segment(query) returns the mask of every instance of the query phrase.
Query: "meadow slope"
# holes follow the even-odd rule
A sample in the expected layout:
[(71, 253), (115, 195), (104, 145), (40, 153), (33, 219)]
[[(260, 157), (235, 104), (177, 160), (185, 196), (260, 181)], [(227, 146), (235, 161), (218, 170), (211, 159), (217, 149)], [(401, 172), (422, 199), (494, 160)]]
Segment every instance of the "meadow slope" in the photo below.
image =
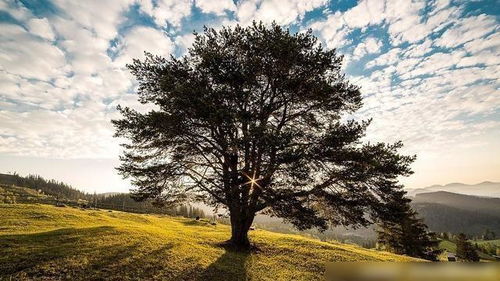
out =
[(259, 249), (251, 252), (234, 252), (219, 245), (229, 237), (229, 226), (221, 225), (213, 226), (206, 222), (174, 217), (154, 215), (145, 215), (103, 210), (87, 210), (38, 204), (0, 204), (0, 280), (16, 279), (65, 280), (282, 280), (321, 280), (325, 264), (332, 261), (411, 261), (416, 259), (339, 243), (328, 243), (295, 235), (288, 235), (259, 230), (251, 231), (251, 239)]

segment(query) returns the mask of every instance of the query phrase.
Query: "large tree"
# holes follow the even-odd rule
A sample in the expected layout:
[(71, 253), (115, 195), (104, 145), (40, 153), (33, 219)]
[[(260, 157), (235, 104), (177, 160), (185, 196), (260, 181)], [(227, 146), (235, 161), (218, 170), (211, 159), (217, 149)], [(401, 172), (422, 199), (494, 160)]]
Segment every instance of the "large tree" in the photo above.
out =
[(396, 178), (411, 174), (409, 166), (415, 157), (399, 155), (397, 151), (403, 144), (362, 143), (369, 121), (356, 121), (352, 114), (362, 106), (362, 98), (358, 87), (348, 82), (341, 70), (342, 57), (333, 49), (325, 49), (310, 32), (293, 34), (275, 24), (255, 23), (248, 27), (223, 28), (219, 30), (208, 29), (202, 34), (197, 34), (194, 44), (185, 56), (167, 58), (146, 54), (145, 60), (135, 60), (128, 66), (137, 80), (139, 101), (152, 107), (149, 112), (142, 113), (130, 108), (119, 107), (124, 119), (113, 121), (117, 131), (115, 135), (128, 139), (119, 169), (122, 175), (131, 178), (135, 188), (132, 192), (137, 200), (151, 199), (160, 204), (174, 204), (184, 200), (202, 200), (209, 204), (226, 207), (229, 212), (232, 230), (231, 242), (238, 246), (249, 246), (248, 231), (257, 212), (264, 211), (292, 223), (299, 229), (317, 227), (321, 229), (336, 225), (365, 225), (389, 215), (386, 205), (404, 193)]

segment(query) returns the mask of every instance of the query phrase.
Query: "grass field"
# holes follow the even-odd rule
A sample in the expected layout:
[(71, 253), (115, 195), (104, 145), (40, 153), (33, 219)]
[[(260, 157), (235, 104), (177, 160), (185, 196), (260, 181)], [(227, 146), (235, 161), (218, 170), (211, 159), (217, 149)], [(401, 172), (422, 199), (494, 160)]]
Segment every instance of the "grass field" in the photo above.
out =
[[(457, 247), (455, 243), (448, 240), (441, 240), (439, 244), (439, 248), (445, 250), (445, 251), (440, 257), (441, 260), (447, 260), (447, 252), (456, 253), (456, 251)], [(494, 260), (493, 257), (490, 256), (482, 252), (478, 251), (479, 256), (483, 261)], [(495, 243), (499, 243), (496, 241), (500, 241), (500, 240), (491, 240), (487, 241), (471, 241), (473, 244), (477, 242), (478, 244), (491, 242), (495, 244)]]
[(480, 245), (483, 244), (490, 244), (498, 246), (500, 246), (500, 239), (495, 239), (497, 240), (474, 240), (470, 242), (475, 243), (476, 243)]
[(35, 204), (0, 204), (0, 280), (18, 279), (65, 280), (320, 280), (326, 263), (333, 261), (410, 261), (415, 259), (383, 252), (368, 250), (352, 245), (329, 243), (294, 235), (285, 235), (261, 230), (251, 231), (251, 239), (259, 249), (249, 252), (236, 252), (225, 248), (219, 244), (229, 238), (229, 227), (221, 224), (214, 226), (208, 223), (181, 218), (152, 215), (145, 215), (103, 210), (82, 210), (74, 208)]
[(448, 240), (441, 240), (439, 244), (439, 248), (447, 251), (452, 253), (456, 253), (456, 244)]

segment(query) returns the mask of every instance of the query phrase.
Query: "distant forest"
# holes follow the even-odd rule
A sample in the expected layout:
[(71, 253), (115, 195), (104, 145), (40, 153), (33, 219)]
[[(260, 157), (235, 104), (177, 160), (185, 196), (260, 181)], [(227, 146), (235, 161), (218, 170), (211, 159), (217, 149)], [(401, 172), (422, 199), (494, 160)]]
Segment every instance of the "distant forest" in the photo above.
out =
[(25, 177), (20, 176), (16, 173), (12, 174), (0, 174), (0, 183), (4, 184), (20, 186), (21, 187), (27, 187), (35, 190), (40, 191), (57, 199), (77, 200), (80, 199), (84, 200), (89, 198), (89, 195), (85, 193), (73, 188), (69, 185), (52, 179), (48, 180), (38, 175), (29, 175)]
[(172, 207), (165, 207), (161, 208), (154, 206), (148, 201), (138, 202), (131, 198), (129, 193), (119, 193), (110, 195), (102, 194), (93, 195), (89, 203), (93, 207), (127, 211), (141, 213), (154, 213), (161, 214), (176, 215), (191, 218), (199, 217), (204, 219), (205, 215), (204, 210), (188, 205), (184, 205)]
[[(206, 216), (203, 210), (189, 205), (183, 205), (172, 207), (167, 207), (159, 208), (152, 205), (150, 201), (138, 202), (132, 199), (128, 193), (104, 194), (91, 194), (80, 191), (65, 183), (51, 179), (49, 180), (37, 175), (29, 175), (24, 177), (16, 173), (12, 174), (0, 174), (0, 184), (27, 188), (32, 189), (42, 194), (50, 196), (53, 200), (44, 199), (43, 203), (51, 202), (56, 203), (64, 203), (70, 205), (77, 205), (83, 207), (90, 207), (141, 213), (150, 213), (176, 215), (193, 218), (198, 217), (202, 218)], [(33, 199), (38, 197), (30, 196)], [(18, 192), (17, 196), (22, 196)]]

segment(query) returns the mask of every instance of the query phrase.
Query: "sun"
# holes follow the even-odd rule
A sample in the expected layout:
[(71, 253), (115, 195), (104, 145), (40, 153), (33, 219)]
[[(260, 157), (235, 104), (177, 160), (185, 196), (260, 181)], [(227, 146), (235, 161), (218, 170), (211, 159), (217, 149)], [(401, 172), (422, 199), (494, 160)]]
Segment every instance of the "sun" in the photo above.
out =
[(253, 191), (255, 187), (256, 186), (261, 189), (263, 189), (262, 188), (258, 182), (259, 180), (260, 179), (256, 178), (256, 171), (254, 171), (252, 176), (247, 175), (246, 173), (242, 172), (243, 175), (248, 178), (249, 181), (244, 183), (245, 185), (248, 184), (250, 185), (250, 191)]

